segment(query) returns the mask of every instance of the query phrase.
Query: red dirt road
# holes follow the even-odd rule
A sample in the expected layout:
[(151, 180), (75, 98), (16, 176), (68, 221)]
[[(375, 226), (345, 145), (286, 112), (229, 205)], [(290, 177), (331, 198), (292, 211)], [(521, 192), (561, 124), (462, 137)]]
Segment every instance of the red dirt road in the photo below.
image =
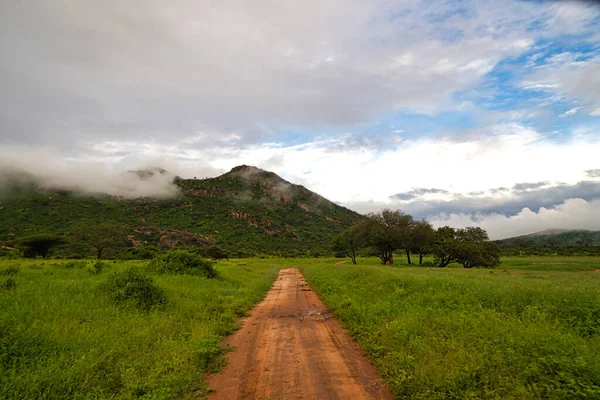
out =
[(268, 400), (315, 399), (319, 400), (336, 399), (350, 400), (373, 399), (392, 399), (391, 393), (359, 348), (343, 330), (337, 320), (331, 318), (324, 304), (310, 288), (297, 269), (283, 269), (265, 299), (255, 307), (250, 317), (245, 320), (242, 328), (229, 338), (227, 343), (237, 348), (228, 355), (229, 362), (223, 371), (209, 377), (209, 384), (215, 391), (208, 397), (215, 400), (254, 399)]

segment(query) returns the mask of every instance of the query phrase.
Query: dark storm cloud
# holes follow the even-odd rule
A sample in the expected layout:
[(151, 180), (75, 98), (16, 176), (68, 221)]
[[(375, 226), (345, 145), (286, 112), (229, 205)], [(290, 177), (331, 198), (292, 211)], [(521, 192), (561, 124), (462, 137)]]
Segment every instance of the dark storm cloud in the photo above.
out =
[(532, 189), (526, 190), (519, 189), (513, 190), (509, 196), (498, 196), (486, 196), (486, 197), (455, 194), (448, 200), (415, 200), (401, 206), (403, 210), (418, 218), (444, 214), (498, 214), (508, 216), (516, 215), (525, 208), (536, 211), (543, 207), (552, 208), (565, 202), (565, 200), (577, 198), (589, 201), (600, 199), (600, 182), (590, 181), (582, 181), (572, 185), (563, 184), (547, 187), (541, 187), (537, 184), (521, 184), (525, 187), (532, 187)]

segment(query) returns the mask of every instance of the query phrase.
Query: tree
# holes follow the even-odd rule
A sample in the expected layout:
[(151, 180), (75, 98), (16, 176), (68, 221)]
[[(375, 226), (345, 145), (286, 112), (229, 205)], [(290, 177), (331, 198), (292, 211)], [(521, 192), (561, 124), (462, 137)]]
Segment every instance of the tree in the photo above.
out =
[(440, 267), (445, 267), (451, 263), (456, 261), (456, 230), (448, 226), (444, 226), (437, 229), (434, 242), (432, 248), (435, 263)]
[(75, 239), (83, 241), (90, 246), (90, 250), (94, 253), (97, 259), (101, 259), (106, 250), (111, 249), (116, 249), (127, 246), (127, 229), (120, 224), (111, 222), (96, 224), (89, 222), (72, 229), (71, 234)]
[(433, 247), (433, 252), (437, 263), (439, 267), (444, 267), (453, 262), (458, 262), (465, 268), (481, 267), (494, 268), (498, 266), (500, 262), (500, 249), (497, 244), (490, 242), (486, 231), (478, 227), (469, 227), (459, 230), (446, 226), (437, 229), (436, 236)]
[(332, 250), (343, 254), (351, 258), (353, 264), (357, 264), (356, 260), (357, 252), (360, 246), (359, 245), (360, 241), (358, 232), (355, 226), (334, 237), (331, 244)]
[(17, 248), (23, 249), (23, 256), (27, 258), (35, 258), (36, 256), (40, 256), (46, 258), (51, 248), (57, 245), (65, 243), (64, 239), (56, 235), (50, 234), (39, 234), (21, 238), (15, 241), (14, 244)]
[(214, 260), (218, 260), (229, 259), (229, 256), (227, 252), (220, 247), (215, 245), (214, 245), (207, 249), (205, 253), (206, 257), (210, 258)]
[(380, 212), (366, 214), (367, 218), (356, 225), (356, 232), (358, 240), (362, 247), (373, 247), (376, 251), (378, 256), (383, 264), (388, 265), (393, 265), (393, 253), (400, 248), (405, 248), (410, 234), (410, 229), (413, 217), (398, 210), (385, 209)]
[(464, 268), (482, 267), (489, 268), (496, 268), (500, 263), (500, 249), (498, 245), (490, 241), (487, 232), (481, 228), (477, 227), (468, 227), (463, 229), (459, 229), (456, 235), (458, 243), (455, 250), (457, 262), (463, 265)]
[(422, 265), (423, 257), (431, 252), (436, 236), (436, 232), (432, 225), (424, 220), (414, 222), (411, 233), (409, 247), (411, 252), (419, 254), (419, 265)]

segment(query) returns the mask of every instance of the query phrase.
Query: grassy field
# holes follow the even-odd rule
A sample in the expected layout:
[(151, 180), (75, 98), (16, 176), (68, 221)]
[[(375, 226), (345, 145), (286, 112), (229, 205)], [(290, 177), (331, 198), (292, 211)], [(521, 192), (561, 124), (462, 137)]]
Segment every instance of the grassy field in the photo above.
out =
[(219, 278), (213, 279), (187, 275), (151, 275), (168, 301), (146, 312), (130, 304), (116, 304), (104, 287), (110, 276), (129, 267), (143, 268), (143, 262), (107, 262), (98, 274), (90, 261), (0, 261), (0, 399), (120, 398), (171, 399), (204, 397), (208, 390), (203, 374), (220, 367), (220, 340), (235, 329), (237, 319), (264, 296), (280, 267), (300, 267), (309, 282), (362, 346), (399, 398), (429, 399), (476, 398), (600, 398), (600, 272), (600, 257), (507, 257), (497, 270), (443, 269), (405, 266), (405, 258), (397, 257), (398, 266), (380, 266), (377, 259), (359, 259), (359, 265), (334, 265), (339, 259), (266, 259), (234, 260), (218, 263)]
[(153, 276), (156, 285), (164, 291), (168, 303), (147, 312), (128, 304), (116, 305), (103, 287), (109, 276), (130, 266), (141, 267), (139, 262), (107, 262), (101, 272), (96, 274), (92, 263), (69, 263), (61, 261), (0, 261), (0, 399), (144, 398), (155, 399), (202, 397), (208, 390), (203, 376), (204, 372), (219, 367), (220, 340), (236, 328), (237, 320), (254, 304), (262, 299), (276, 276), (277, 270), (274, 263), (249, 265), (239, 262), (226, 263), (218, 266), (220, 278), (212, 279), (186, 275), (171, 276), (167, 275)]
[(392, 267), (376, 266), (373, 260), (358, 260), (369, 265), (299, 264), (307, 280), (365, 350), (398, 398), (427, 399), (500, 398), (535, 399), (585, 399), (600, 398), (600, 272), (600, 258), (520, 258), (506, 258), (498, 270), (439, 269), (399, 266)]

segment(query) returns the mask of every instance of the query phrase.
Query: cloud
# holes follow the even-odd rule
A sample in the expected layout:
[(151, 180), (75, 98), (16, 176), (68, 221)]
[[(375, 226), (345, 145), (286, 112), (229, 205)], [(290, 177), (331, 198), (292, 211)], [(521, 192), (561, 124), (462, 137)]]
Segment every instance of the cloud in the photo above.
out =
[(412, 200), (416, 198), (422, 197), (423, 195), (430, 194), (446, 194), (450, 193), (447, 190), (434, 188), (417, 188), (419, 189), (414, 189), (408, 192), (394, 194), (394, 195), (390, 196), (391, 199), (406, 200)]
[(590, 16), (576, 7), (509, 1), (499, 3), (471, 0), (463, 4), (452, 1), (343, 1), (273, 2), (260, 0), (245, 4), (237, 1), (201, 2), (186, 0), (109, 2), (50, 0), (35, 5), (30, 2), (4, 2), (0, 11), (0, 58), (4, 61), (0, 78), (0, 144), (54, 145), (74, 155), (90, 145), (116, 140), (166, 144), (187, 141), (190, 147), (204, 147), (219, 142), (221, 147), (236, 147), (262, 142), (288, 129), (300, 127), (311, 131), (329, 128), (344, 130), (398, 110), (430, 113), (453, 108), (454, 94), (478, 84), (501, 60), (521, 54), (532, 46), (539, 30), (550, 30), (552, 18), (566, 26), (579, 26)]
[[(176, 196), (179, 192), (178, 187), (172, 183), (178, 171), (186, 170), (173, 161), (145, 159), (146, 163), (139, 162), (131, 159), (123, 159), (118, 168), (109, 168), (105, 163), (88, 160), (65, 159), (48, 149), (41, 149), (35, 151), (3, 152), (0, 162), (0, 193), (7, 185), (22, 182), (32, 182), (46, 188), (71, 190), (87, 194), (105, 194), (117, 195), (129, 198), (152, 196), (161, 198)], [(200, 177), (206, 174), (213, 174), (213, 168), (196, 168), (193, 173), (198, 173)], [(152, 172), (142, 177), (134, 172), (140, 170)], [(161, 171), (159, 165), (174, 168)]]
[(585, 172), (588, 177), (595, 178), (599, 178), (600, 176), (600, 169), (588, 169), (590, 170), (586, 170)]
[(541, 187), (549, 185), (551, 183), (548, 181), (543, 181), (545, 182), (529, 183), (518, 183), (513, 186), (513, 189), (517, 191), (521, 191), (531, 189), (537, 189)]
[(562, 114), (559, 115), (559, 118), (562, 118), (574, 115), (583, 107), (576, 107), (567, 111)]
[(587, 201), (582, 199), (569, 199), (552, 208), (542, 208), (536, 212), (526, 208), (517, 214), (512, 216), (498, 214), (484, 215), (478, 215), (455, 213), (430, 219), (435, 226), (449, 225), (455, 227), (479, 226), (487, 230), (491, 239), (499, 239), (536, 232), (547, 229), (559, 228), (564, 229), (584, 229), (597, 230), (600, 225), (600, 200)]

